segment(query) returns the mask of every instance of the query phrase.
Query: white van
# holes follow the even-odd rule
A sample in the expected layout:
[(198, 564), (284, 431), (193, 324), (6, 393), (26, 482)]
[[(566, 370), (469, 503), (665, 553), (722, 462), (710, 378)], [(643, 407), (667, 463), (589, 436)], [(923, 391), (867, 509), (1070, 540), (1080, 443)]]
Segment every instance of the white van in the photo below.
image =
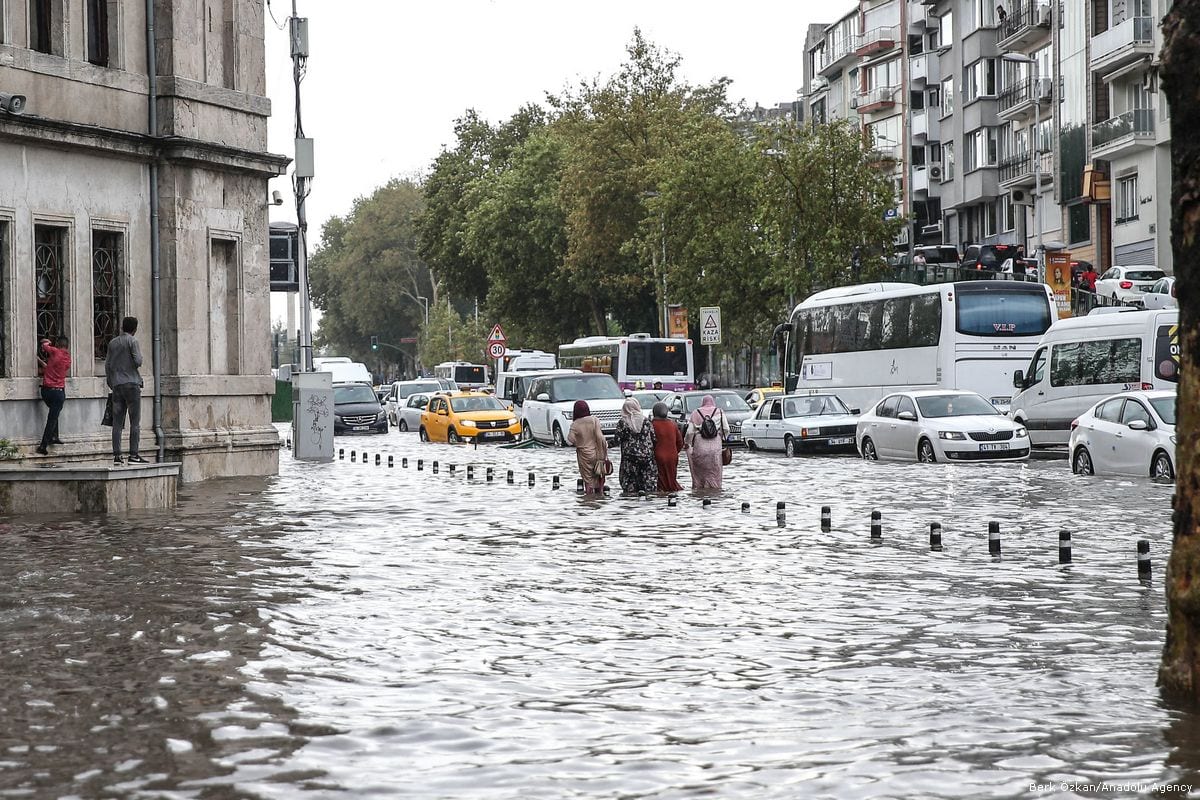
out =
[(1110, 307), (1096, 309), (1086, 316), (1062, 320), (1054, 324), (1041, 338), (1027, 369), (1015, 371), (1013, 382), (1017, 393), (1011, 403), (1009, 416), (1026, 427), (1033, 446), (1067, 445), (1071, 423), (1095, 403), (1107, 396), (1124, 391), (1175, 388), (1178, 383), (1180, 356), (1177, 310), (1149, 311)]
[[(526, 371), (538, 371), (553, 370), (557, 368), (557, 355), (540, 350), (530, 349), (507, 349), (501, 361), (500, 372), (511, 373)], [(499, 385), (497, 385), (497, 394), (499, 397)]]
[(332, 383), (336, 384), (343, 383), (362, 383), (373, 385), (373, 376), (364, 364), (360, 362), (340, 361), (326, 361), (318, 366), (314, 361), (314, 371), (321, 372), (328, 372), (332, 374)]
[(518, 415), (522, 423), (522, 436), (564, 447), (573, 417), (573, 405), (578, 400), (584, 400), (588, 403), (591, 414), (596, 417), (605, 436), (609, 438), (614, 436), (625, 396), (611, 375), (599, 373), (549, 374), (535, 378), (528, 387), (525, 400)]
[(501, 372), (497, 374), (496, 397), (518, 409), (522, 406), (526, 397), (527, 389), (534, 378), (556, 374), (580, 374), (580, 370), (569, 369), (559, 370), (551, 368), (537, 370), (506, 372)]

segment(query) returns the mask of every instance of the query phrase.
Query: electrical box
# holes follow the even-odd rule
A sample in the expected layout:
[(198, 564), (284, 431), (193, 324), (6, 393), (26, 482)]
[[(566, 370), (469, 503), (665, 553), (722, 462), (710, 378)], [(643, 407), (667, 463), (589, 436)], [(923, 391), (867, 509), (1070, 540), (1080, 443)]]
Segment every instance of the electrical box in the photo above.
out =
[(296, 138), (295, 146), (294, 176), (298, 178), (313, 178), (315, 174), (314, 169), (314, 163), (313, 138)]
[(291, 57), (307, 58), (309, 54), (308, 27), (308, 22), (307, 18), (292, 17), (290, 21)]

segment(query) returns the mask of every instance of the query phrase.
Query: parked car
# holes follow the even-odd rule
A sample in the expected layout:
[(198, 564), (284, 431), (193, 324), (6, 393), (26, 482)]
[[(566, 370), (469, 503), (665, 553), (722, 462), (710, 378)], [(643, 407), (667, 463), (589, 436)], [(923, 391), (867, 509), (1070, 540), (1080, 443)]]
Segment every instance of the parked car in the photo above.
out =
[(544, 375), (534, 379), (527, 388), (524, 401), (520, 408), (522, 437), (550, 443), (566, 447), (566, 439), (573, 417), (573, 407), (576, 400), (586, 400), (592, 415), (596, 417), (605, 436), (613, 438), (625, 396), (615, 380), (609, 373), (577, 373)]
[(999, 460), (1025, 460), (1030, 452), (1028, 433), (1025, 428), (999, 413), (987, 399), (975, 393), (966, 391), (923, 390), (890, 394), (858, 419), (856, 434), (858, 449), (864, 459), (916, 460), (921, 462)]
[(1144, 293), (1152, 289), (1156, 281), (1166, 276), (1164, 272), (1152, 266), (1114, 266), (1101, 275), (1096, 282), (1095, 294), (1109, 298), (1115, 302), (1130, 303), (1140, 303)]
[(431, 394), (441, 391), (454, 391), (459, 388), (452, 381), (433, 377), (412, 380), (395, 382), (391, 384), (390, 389), (384, 401), (391, 423), (397, 425), (399, 421), (399, 410), (404, 407), (408, 398), (415, 393)]
[(497, 440), (512, 441), (520, 435), (520, 428), (517, 418), (499, 399), (487, 393), (463, 391), (433, 394), (420, 418), (419, 434), (422, 441), (443, 441), (453, 443), (469, 440), (480, 442)]
[(681, 432), (685, 432), (691, 414), (700, 408), (704, 397), (712, 396), (718, 408), (722, 410), (729, 425), (730, 433), (727, 441), (731, 443), (742, 443), (742, 423), (753, 415), (752, 409), (740, 395), (731, 390), (693, 390), (673, 393), (665, 401), (669, 409), (669, 415), (679, 425)]
[(420, 427), (421, 414), (425, 411), (432, 393), (416, 393), (410, 395), (398, 409), (396, 413), (397, 420), (396, 425), (401, 432), (418, 431)]
[(999, 272), (1005, 262), (1010, 258), (1016, 259), (1017, 251), (1017, 246), (1012, 244), (976, 244), (967, 246), (963, 253), (962, 267), (964, 270), (975, 269)]
[(753, 409), (757, 410), (767, 398), (780, 396), (784, 393), (784, 389), (780, 386), (774, 386), (772, 387), (763, 387), (755, 388), (745, 394), (743, 398), (748, 405)]
[(671, 391), (661, 390), (635, 390), (631, 392), (629, 396), (637, 400), (642, 409), (643, 415), (648, 418), (652, 415), (652, 408), (655, 403), (662, 401), (670, 395)]
[(952, 245), (927, 245), (914, 247), (914, 258), (918, 255), (924, 256), (927, 266), (955, 267), (959, 266), (959, 253), (956, 247)]
[(387, 412), (378, 400), (371, 385), (363, 383), (346, 383), (333, 385), (334, 407), (334, 434), (359, 433), (387, 433), (389, 429)]
[(755, 415), (742, 424), (742, 434), (749, 449), (782, 450), (790, 457), (803, 452), (856, 452), (856, 430), (858, 409), (849, 409), (835, 394), (815, 393), (806, 395), (767, 398)]
[(1069, 447), (1072, 471), (1078, 474), (1147, 476), (1162, 480), (1173, 480), (1175, 476), (1176, 416), (1176, 390), (1161, 390), (1124, 392), (1105, 399), (1095, 405), (1073, 422)]
[(1163, 277), (1156, 282), (1142, 297), (1143, 306), (1149, 310), (1178, 309), (1178, 304), (1176, 294), (1175, 277)]

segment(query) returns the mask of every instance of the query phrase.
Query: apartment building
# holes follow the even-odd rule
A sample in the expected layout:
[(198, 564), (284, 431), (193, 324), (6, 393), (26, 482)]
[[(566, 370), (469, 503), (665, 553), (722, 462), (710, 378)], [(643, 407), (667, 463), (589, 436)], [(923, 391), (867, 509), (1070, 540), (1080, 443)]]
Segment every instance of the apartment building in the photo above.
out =
[(264, 7), (262, 0), (185, 1), (173, 0), (31, 0), (0, 4), (0, 91), (27, 97), (24, 113), (0, 112), (0, 434), (33, 459), (46, 413), (39, 396), (38, 340), (67, 335), (72, 359), (59, 431), (64, 444), (53, 448), (49, 460), (111, 460), (110, 429), (100, 426), (106, 395), (104, 361), (107, 343), (126, 316), (139, 317), (143, 354), (142, 453), (150, 457), (160, 445), (167, 460), (181, 462), (184, 480), (277, 472), (279, 439), (270, 421), (270, 351), (260, 346), (269, 327), (267, 180), (284, 172), (288, 159), (266, 153), (266, 126), (271, 104), (265, 96)]

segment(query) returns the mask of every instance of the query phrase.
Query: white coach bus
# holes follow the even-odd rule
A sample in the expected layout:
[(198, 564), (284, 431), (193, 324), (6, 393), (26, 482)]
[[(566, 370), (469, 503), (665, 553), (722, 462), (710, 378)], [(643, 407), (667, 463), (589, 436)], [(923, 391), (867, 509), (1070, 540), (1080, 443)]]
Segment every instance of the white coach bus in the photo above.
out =
[(1041, 337), (1057, 317), (1051, 289), (1044, 284), (994, 280), (974, 280), (925, 286), (902, 283), (877, 283), (827, 290), (811, 296), (795, 308), (786, 327), (785, 371), (796, 391), (825, 390), (836, 393), (848, 406), (866, 409), (890, 392), (914, 389), (960, 389), (978, 392), (1002, 411), (1007, 411), (1012, 397), (1014, 371), (1027, 365)]

